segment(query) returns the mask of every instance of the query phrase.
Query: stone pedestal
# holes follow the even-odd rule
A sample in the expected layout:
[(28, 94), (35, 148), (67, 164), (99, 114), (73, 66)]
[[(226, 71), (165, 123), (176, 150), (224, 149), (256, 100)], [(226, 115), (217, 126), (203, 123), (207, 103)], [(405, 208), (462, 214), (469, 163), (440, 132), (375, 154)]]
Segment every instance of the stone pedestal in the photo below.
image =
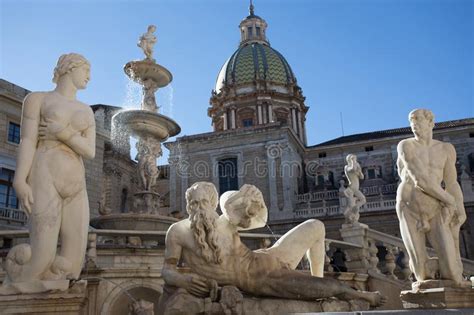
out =
[(54, 291), (45, 293), (29, 294), (23, 294), (0, 296), (0, 314), (50, 314), (73, 315), (82, 314), (86, 301), (86, 289), (87, 281), (82, 280), (74, 284), (72, 287), (65, 291)]
[(286, 299), (270, 298), (258, 298), (242, 294), (236, 287), (230, 286), (219, 288), (220, 293), (216, 293), (214, 298), (198, 298), (190, 294), (185, 289), (179, 289), (165, 285), (163, 294), (160, 298), (159, 307), (160, 311), (159, 315), (188, 314), (234, 314), (238, 315), (267, 314), (277, 315), (281, 314), (298, 313), (331, 312), (357, 312), (369, 310), (369, 303), (362, 300), (356, 300), (344, 301), (333, 298), (320, 299), (315, 301), (307, 301)]
[(470, 288), (455, 288), (445, 287), (443, 288), (437, 288), (423, 289), (416, 291), (411, 290), (407, 291), (402, 291), (400, 295), (405, 309), (414, 309), (437, 308), (443, 309), (462, 308), (474, 308), (474, 289)]
[(340, 230), (341, 236), (344, 241), (360, 246), (360, 248), (346, 249), (343, 251), (345, 252), (347, 261), (345, 263), (348, 269), (348, 271), (362, 273), (366, 273), (370, 268), (371, 270), (369, 247), (367, 237), (367, 232), (368, 226), (364, 224), (358, 222), (353, 224), (343, 224)]

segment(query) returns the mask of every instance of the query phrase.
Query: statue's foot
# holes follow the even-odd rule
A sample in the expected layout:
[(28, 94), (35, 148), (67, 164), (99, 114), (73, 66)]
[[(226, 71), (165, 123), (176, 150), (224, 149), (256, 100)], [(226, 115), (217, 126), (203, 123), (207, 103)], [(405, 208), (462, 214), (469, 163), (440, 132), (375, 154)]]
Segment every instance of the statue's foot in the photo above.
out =
[(370, 306), (375, 307), (380, 306), (386, 303), (387, 302), (387, 298), (384, 296), (378, 291), (373, 292), (365, 291), (364, 292), (364, 299), (368, 301), (370, 304)]

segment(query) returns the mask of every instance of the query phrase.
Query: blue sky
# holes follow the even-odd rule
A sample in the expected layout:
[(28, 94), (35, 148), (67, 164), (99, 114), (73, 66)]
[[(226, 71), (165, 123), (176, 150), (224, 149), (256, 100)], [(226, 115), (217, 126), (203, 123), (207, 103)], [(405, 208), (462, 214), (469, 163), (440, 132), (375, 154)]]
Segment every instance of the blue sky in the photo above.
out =
[[(284, 55), (290, 64), (306, 97), (306, 104), (311, 107), (307, 117), (308, 144), (312, 145), (341, 136), (340, 112), (343, 117), (345, 134), (351, 134), (407, 126), (407, 113), (415, 107), (432, 108), (438, 121), (474, 117), (473, 87), (473, 29), (474, 0), (254, 0), (255, 12), (269, 23), (267, 34), (272, 46)], [(155, 48), (155, 59), (174, 74), (172, 85), (158, 92), (158, 100), (165, 114), (170, 114), (182, 127), (182, 136), (211, 131), (210, 119), (206, 116), (209, 99), (220, 67), (239, 45), (238, 23), (248, 14), (248, 1), (227, 0), (121, 1), (92, 1), (0, 0), (0, 77), (33, 91), (53, 89), (52, 71), (59, 56), (67, 52), (79, 52), (89, 59), (92, 65), (92, 78), (87, 89), (79, 93), (78, 98), (89, 104), (101, 103), (120, 106), (139, 105), (139, 90), (129, 83), (121, 68), (126, 62), (143, 57), (136, 43), (149, 24), (157, 25), (158, 42)]]

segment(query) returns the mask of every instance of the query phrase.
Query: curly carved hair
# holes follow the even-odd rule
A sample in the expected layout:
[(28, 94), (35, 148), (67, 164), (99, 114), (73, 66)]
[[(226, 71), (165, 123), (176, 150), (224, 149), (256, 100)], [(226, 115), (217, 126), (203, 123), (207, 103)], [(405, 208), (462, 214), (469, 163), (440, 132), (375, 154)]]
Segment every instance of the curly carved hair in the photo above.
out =
[(197, 182), (190, 187), (186, 192), (187, 210), (191, 224), (191, 230), (205, 260), (210, 263), (220, 264), (222, 261), (221, 255), (221, 250), (218, 245), (217, 241), (216, 224), (216, 219), (219, 217), (215, 211), (218, 203), (218, 194), (216, 188), (212, 183), (204, 182)]
[(91, 66), (89, 62), (86, 58), (79, 54), (75, 53), (65, 54), (61, 55), (54, 70), (53, 79), (52, 78), (53, 83), (57, 83), (59, 78), (63, 75), (71, 71), (75, 68), (85, 65)]

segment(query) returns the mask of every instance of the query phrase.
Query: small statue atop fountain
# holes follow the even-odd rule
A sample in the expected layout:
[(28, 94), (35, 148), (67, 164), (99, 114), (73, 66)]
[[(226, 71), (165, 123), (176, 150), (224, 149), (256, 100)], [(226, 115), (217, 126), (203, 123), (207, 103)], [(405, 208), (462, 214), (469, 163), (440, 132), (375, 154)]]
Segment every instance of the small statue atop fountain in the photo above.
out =
[(366, 199), (362, 192), (359, 190), (360, 186), (359, 180), (364, 179), (360, 164), (357, 161), (357, 156), (353, 154), (349, 154), (346, 158), (347, 165), (345, 166), (344, 171), (349, 183), (348, 187), (344, 191), (343, 193), (346, 198), (347, 202), (346, 207), (344, 211), (344, 215), (346, 219), (346, 223), (350, 224), (354, 224), (358, 222), (360, 216), (359, 212), (360, 208), (366, 203)]
[(146, 57), (145, 59), (152, 61), (156, 61), (152, 58), (154, 46), (156, 44), (157, 40), (156, 36), (153, 34), (156, 30), (156, 26), (154, 25), (149, 25), (146, 33), (144, 33), (141, 37), (140, 35), (139, 41), (136, 45), (141, 48), (143, 51)]

